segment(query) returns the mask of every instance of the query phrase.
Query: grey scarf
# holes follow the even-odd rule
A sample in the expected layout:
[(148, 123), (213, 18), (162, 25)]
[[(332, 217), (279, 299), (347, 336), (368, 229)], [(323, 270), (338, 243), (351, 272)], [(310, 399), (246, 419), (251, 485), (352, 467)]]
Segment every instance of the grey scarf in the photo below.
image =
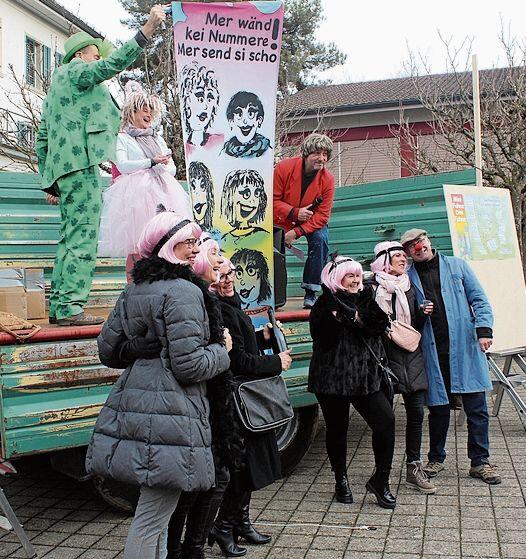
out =
[[(161, 149), (156, 137), (156, 132), (150, 127), (143, 129), (130, 125), (128, 125), (125, 130), (126, 133), (135, 139), (146, 157), (152, 159), (160, 154)], [(165, 183), (162, 178), (162, 174), (165, 169), (165, 165), (159, 164), (149, 169), (154, 177), (161, 182), (164, 187)]]

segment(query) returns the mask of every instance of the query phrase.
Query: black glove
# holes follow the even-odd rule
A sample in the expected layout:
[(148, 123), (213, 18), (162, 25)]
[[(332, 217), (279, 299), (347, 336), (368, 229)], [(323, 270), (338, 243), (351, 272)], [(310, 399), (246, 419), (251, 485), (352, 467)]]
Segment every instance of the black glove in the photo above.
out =
[(119, 353), (119, 357), (122, 362), (133, 363), (137, 358), (150, 359), (158, 358), (162, 350), (162, 346), (158, 338), (148, 338), (140, 336), (135, 336), (135, 337), (122, 343)]

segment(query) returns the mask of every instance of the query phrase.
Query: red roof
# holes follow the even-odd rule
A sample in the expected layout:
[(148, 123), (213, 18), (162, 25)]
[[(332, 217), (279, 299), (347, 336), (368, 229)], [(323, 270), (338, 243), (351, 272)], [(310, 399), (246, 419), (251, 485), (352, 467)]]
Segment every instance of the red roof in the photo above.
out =
[[(300, 113), (304, 114), (313, 113), (320, 110), (327, 111), (360, 110), (366, 108), (376, 108), (420, 103), (420, 97), (419, 92), (433, 92), (447, 98), (454, 98), (464, 89), (471, 93), (471, 71), (457, 74), (442, 74), (371, 81), (334, 85), (310, 86), (282, 100), (282, 108), (288, 113), (296, 114)], [(502, 93), (509, 93), (511, 88), (509, 77), (517, 72), (524, 73), (525, 67), (518, 68), (502, 68), (480, 71), (481, 93), (495, 88)]]

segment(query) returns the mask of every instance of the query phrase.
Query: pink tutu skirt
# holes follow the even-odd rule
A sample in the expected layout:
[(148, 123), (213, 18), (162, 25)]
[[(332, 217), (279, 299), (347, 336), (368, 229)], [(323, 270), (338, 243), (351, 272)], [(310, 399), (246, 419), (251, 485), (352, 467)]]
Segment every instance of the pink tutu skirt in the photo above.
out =
[(159, 204), (163, 204), (166, 209), (174, 211), (183, 217), (193, 220), (189, 196), (180, 184), (173, 176), (166, 172), (162, 174), (164, 184), (152, 177), (149, 170), (140, 170), (133, 173), (119, 176), (115, 181), (104, 193), (98, 247), (98, 256), (105, 257), (125, 257), (129, 254), (138, 252), (137, 244), (145, 225), (156, 213), (156, 209)]

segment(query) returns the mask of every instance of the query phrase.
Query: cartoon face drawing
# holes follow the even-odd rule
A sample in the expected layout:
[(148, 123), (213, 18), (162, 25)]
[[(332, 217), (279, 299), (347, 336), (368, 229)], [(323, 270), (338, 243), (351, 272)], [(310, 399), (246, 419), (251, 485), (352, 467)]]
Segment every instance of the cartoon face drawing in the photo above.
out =
[(232, 97), (227, 107), (226, 116), (234, 135), (225, 144), (223, 149), (229, 155), (235, 157), (260, 157), (270, 146), (270, 141), (257, 132), (264, 120), (264, 111), (263, 106), (259, 98), (256, 94), (244, 91), (240, 91)]
[(270, 298), (272, 292), (269, 280), (269, 269), (265, 258), (260, 251), (249, 249), (242, 249), (233, 254), (231, 261), (235, 268), (235, 281), (236, 289), (240, 297), (243, 309), (247, 309)]
[(208, 132), (214, 120), (218, 108), (220, 96), (216, 77), (213, 70), (209, 70), (204, 66), (199, 66), (196, 61), (183, 68), (180, 78), (180, 95), (182, 100), (185, 129), (188, 136), (187, 143), (204, 146), (208, 140)]
[(231, 172), (227, 175), (223, 189), (223, 194), (221, 202), (221, 212), (233, 228), (238, 229), (245, 229), (253, 227), (253, 225), (263, 221), (267, 202), (267, 197), (264, 187), (264, 183), (260, 174), (254, 170), (239, 170)]
[(212, 223), (214, 204), (214, 195), (212, 178), (209, 169), (201, 162), (190, 162), (188, 172), (188, 176), (193, 213), (195, 221), (205, 230), (210, 230), (212, 227)]
[(240, 143), (247, 143), (253, 139), (257, 131), (260, 127), (264, 118), (264, 110), (261, 102), (255, 94), (246, 92), (238, 92), (232, 97), (227, 108), (227, 118), (234, 134)]

